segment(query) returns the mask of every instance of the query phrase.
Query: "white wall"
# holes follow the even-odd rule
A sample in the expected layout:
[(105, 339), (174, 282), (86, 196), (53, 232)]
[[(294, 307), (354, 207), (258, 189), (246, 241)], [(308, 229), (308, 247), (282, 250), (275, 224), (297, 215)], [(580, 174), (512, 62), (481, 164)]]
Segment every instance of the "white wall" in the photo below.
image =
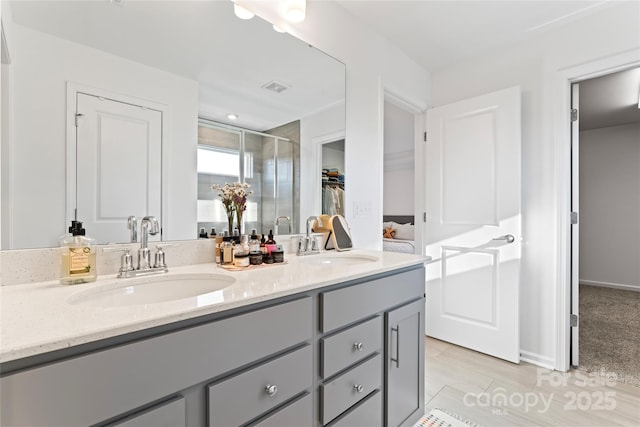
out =
[(344, 141), (337, 141), (329, 143), (323, 145), (322, 150), (322, 168), (333, 168), (337, 169), (340, 173), (344, 174), (345, 161), (344, 150)]
[(564, 27), (550, 29), (533, 42), (507, 49), (464, 63), (432, 72), (432, 106), (439, 106), (519, 84), (522, 90), (522, 221), (523, 235), (521, 273), (521, 351), (523, 359), (544, 365), (562, 368), (557, 358), (559, 346), (565, 345), (558, 341), (557, 326), (559, 322), (557, 315), (559, 288), (562, 284), (559, 277), (559, 238), (561, 240), (557, 198), (566, 196), (557, 192), (563, 177), (556, 175), (559, 168), (557, 160), (565, 140), (557, 140), (553, 121), (558, 94), (550, 93), (556, 87), (549, 82), (563, 69), (640, 48), (640, 31), (638, 26), (639, 6), (638, 2), (623, 2), (606, 8), (598, 13), (575, 20)]
[(389, 102), (384, 102), (384, 165), (383, 186), (384, 190), (383, 203), (383, 215), (414, 215), (415, 207), (414, 157), (415, 153), (414, 115)]
[[(266, 19), (325, 52), (346, 64), (346, 186), (346, 218), (349, 223), (356, 248), (382, 249), (382, 236), (378, 231), (382, 220), (383, 198), (382, 180), (383, 174), (383, 137), (382, 132), (383, 94), (385, 89), (414, 105), (426, 108), (429, 89), (429, 74), (393, 45), (361, 24), (337, 4), (327, 1), (307, 2), (307, 17), (301, 24), (290, 24), (281, 17), (279, 7), (281, 2), (243, 0), (238, 2)], [(305, 206), (303, 201), (301, 196), (301, 206)], [(306, 216), (301, 211), (301, 219)]]
[(580, 205), (580, 283), (597, 284), (640, 290), (640, 217), (640, 123), (604, 128), (580, 132), (580, 171), (579, 183)]
[(166, 105), (170, 108), (164, 158), (169, 161), (165, 172), (168, 198), (163, 204), (167, 206), (164, 222), (165, 237), (170, 240), (193, 238), (193, 226), (196, 222), (196, 198), (197, 90), (197, 83), (174, 75), (17, 25), (12, 26), (12, 46), (14, 102), (11, 154), (13, 167), (12, 207), (13, 211), (13, 248), (56, 246), (58, 240), (45, 230), (56, 230), (57, 235), (62, 235), (68, 225), (65, 220), (66, 126), (66, 82), (68, 81)]

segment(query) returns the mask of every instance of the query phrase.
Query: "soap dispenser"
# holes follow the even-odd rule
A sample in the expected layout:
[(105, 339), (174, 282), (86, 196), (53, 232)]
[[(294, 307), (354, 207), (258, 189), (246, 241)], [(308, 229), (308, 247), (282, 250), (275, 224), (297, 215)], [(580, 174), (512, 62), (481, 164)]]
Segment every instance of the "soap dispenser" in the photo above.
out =
[(74, 220), (69, 228), (69, 234), (65, 235), (60, 241), (61, 253), (61, 274), (60, 283), (67, 285), (94, 282), (97, 278), (95, 241), (85, 235), (85, 230), (82, 226), (82, 222)]

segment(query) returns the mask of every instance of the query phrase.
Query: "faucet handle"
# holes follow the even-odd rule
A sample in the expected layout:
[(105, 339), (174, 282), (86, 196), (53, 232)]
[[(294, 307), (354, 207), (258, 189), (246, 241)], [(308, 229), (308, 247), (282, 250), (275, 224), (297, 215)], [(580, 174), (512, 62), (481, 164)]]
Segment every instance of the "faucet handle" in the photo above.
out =
[(132, 271), (134, 270), (133, 261), (133, 259), (129, 249), (128, 248), (124, 250), (124, 253), (121, 257), (121, 266), (120, 270), (121, 272)]
[(158, 248), (155, 254), (154, 268), (164, 268), (166, 267), (165, 254), (162, 248)]
[(132, 255), (129, 248), (111, 247), (106, 247), (101, 250), (104, 252), (123, 252), (121, 259), (121, 266), (118, 274), (123, 274), (129, 271), (134, 271)]
[(164, 244), (157, 244), (156, 246), (156, 250), (154, 264), (154, 268), (165, 268), (167, 267), (165, 257), (165, 253), (162, 248), (169, 247), (173, 247), (180, 246), (177, 244), (172, 244), (166, 243)]

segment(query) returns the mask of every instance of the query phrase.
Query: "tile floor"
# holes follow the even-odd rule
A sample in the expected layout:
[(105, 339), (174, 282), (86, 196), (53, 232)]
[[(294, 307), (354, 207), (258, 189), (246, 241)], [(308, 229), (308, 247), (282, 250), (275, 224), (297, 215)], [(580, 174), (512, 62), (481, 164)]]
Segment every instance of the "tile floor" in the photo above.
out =
[(640, 427), (640, 388), (617, 382), (613, 380), (573, 370), (567, 373), (556, 372), (523, 362), (517, 365), (444, 342), (426, 337), (425, 342), (426, 366), (425, 371), (425, 388), (426, 410), (440, 408), (485, 427), (515, 426), (592, 427), (627, 426)]

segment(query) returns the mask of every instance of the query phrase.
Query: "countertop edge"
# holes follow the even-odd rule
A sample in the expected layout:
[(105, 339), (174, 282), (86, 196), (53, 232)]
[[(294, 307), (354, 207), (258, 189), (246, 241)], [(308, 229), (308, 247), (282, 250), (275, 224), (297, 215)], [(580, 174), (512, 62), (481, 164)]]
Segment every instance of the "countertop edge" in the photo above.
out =
[[(21, 359), (34, 357), (57, 351), (139, 332), (150, 329), (230, 311), (253, 305), (277, 300), (310, 291), (376, 276), (395, 271), (423, 265), (428, 261), (428, 257), (410, 255), (399, 259), (386, 265), (378, 266), (370, 271), (358, 270), (327, 278), (323, 278), (301, 285), (227, 302), (205, 306), (183, 311), (178, 311), (162, 316), (130, 322), (116, 326), (108, 326), (102, 329), (96, 328), (83, 334), (72, 336), (45, 339), (22, 346), (17, 345), (5, 347), (4, 342), (0, 352), (0, 366)], [(205, 265), (197, 264), (196, 265), (174, 268), (175, 274), (181, 274)], [(381, 254), (377, 251), (353, 251), (353, 253)], [(42, 282), (40, 286), (49, 286), (57, 282)], [(236, 272), (230, 274), (241, 275), (249, 272)], [(104, 277), (110, 279), (112, 275)], [(34, 289), (39, 284), (34, 284)], [(207, 263), (206, 268), (210, 267)]]

